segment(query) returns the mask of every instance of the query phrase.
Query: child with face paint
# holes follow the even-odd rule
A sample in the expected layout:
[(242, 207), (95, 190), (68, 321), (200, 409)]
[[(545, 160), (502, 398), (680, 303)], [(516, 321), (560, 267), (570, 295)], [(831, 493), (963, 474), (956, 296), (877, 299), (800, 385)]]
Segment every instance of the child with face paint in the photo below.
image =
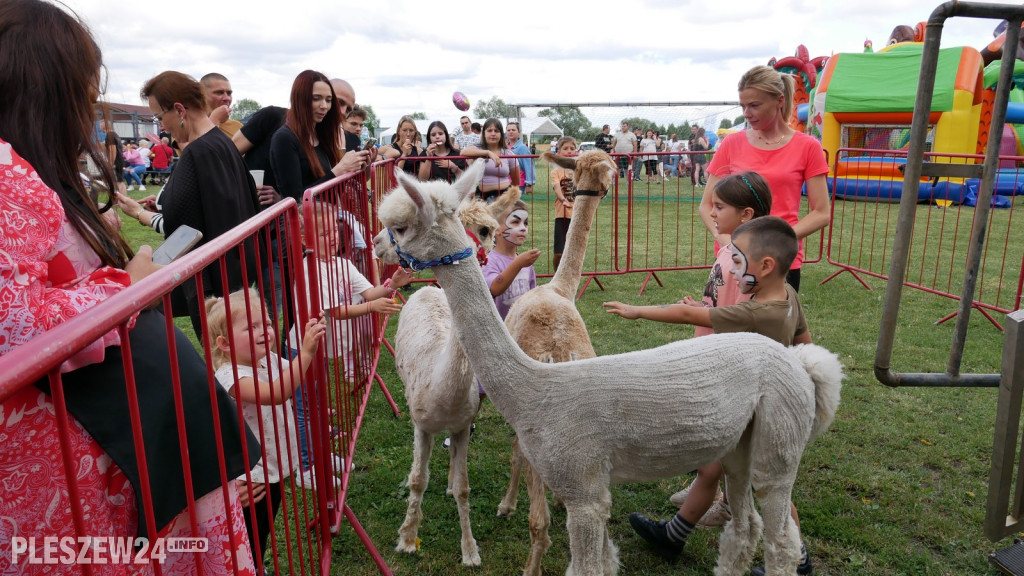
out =
[(526, 240), (529, 216), (527, 204), (518, 200), (499, 220), (499, 228), (495, 249), (489, 254), (487, 263), (483, 268), (483, 274), (500, 315), (504, 319), (513, 303), (521, 296), (536, 286), (536, 275), (533, 265), (540, 255), (540, 251), (535, 248), (519, 254), (518, 249)]
[[(747, 300), (725, 306), (719, 300), (718, 307), (706, 308), (691, 301), (661, 306), (632, 306), (616, 302), (604, 303), (608, 312), (630, 319), (641, 318), (665, 322), (684, 323), (711, 328), (717, 333), (738, 332), (757, 332), (788, 346), (812, 342), (796, 291), (786, 281), (786, 276), (798, 250), (797, 237), (791, 226), (779, 217), (766, 216), (752, 219), (735, 228), (731, 235), (731, 276), (740, 293), (751, 297)], [(661, 554), (673, 558), (682, 553), (687, 537), (714, 501), (718, 484), (723, 475), (721, 464), (715, 463), (701, 468), (678, 512), (671, 520), (655, 522), (638, 513), (631, 514), (629, 520), (634, 530)], [(797, 570), (799, 575), (813, 574), (813, 568), (805, 548), (801, 542), (802, 558)], [(791, 503), (791, 515), (799, 528), (799, 518)], [(765, 574), (756, 567), (751, 574)]]

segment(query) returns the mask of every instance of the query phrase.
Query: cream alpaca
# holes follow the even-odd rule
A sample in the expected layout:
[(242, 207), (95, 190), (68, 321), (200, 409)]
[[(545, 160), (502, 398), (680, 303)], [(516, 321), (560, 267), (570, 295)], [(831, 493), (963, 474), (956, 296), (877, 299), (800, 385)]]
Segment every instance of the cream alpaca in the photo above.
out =
[[(595, 357), (595, 353), (584, 321), (575, 305), (575, 296), (579, 287), (590, 231), (601, 199), (612, 184), (617, 168), (605, 151), (587, 151), (574, 158), (545, 153), (544, 158), (548, 161), (573, 170), (574, 183), (578, 192), (561, 262), (551, 282), (534, 288), (519, 298), (506, 316), (505, 324), (514, 340), (527, 355), (542, 362), (564, 362)], [(498, 508), (498, 515), (507, 516), (515, 510), (521, 471), (525, 472), (530, 503), (529, 521), (531, 537), (531, 549), (523, 576), (540, 576), (542, 555), (550, 545), (548, 530), (550, 518), (543, 482), (538, 474), (522, 456), (517, 439), (513, 443), (511, 479), (506, 494)]]
[[(729, 477), (728, 496), (734, 515), (721, 536), (716, 576), (739, 576), (748, 569), (762, 530), (762, 519), (753, 505), (752, 485), (756, 486), (764, 520), (766, 573), (771, 576), (794, 573), (799, 559), (798, 533), (789, 515), (789, 500), (806, 442), (828, 428), (838, 405), (842, 373), (837, 357), (820, 347), (809, 344), (790, 349), (758, 334), (723, 334), (682, 341), (653, 349), (564, 363), (539, 363), (521, 351), (497, 315), (478, 265), (472, 260), (431, 267), (448, 300), (454, 327), (475, 374), (486, 384), (489, 398), (517, 432), (521, 449), (549, 487), (566, 505), (571, 561), (567, 574), (590, 576), (617, 574), (618, 560), (606, 526), (611, 507), (610, 484), (673, 477), (718, 459)], [(453, 183), (422, 183), (397, 172), (399, 187), (381, 203), (379, 216), (405, 254), (422, 262), (464, 252), (469, 242), (454, 210), (470, 194), (484, 167), (478, 161)], [(375, 243), (380, 256), (383, 243)]]
[[(396, 369), (404, 384), (406, 398), (415, 430), (413, 461), (408, 480), (410, 491), (406, 517), (399, 531), (397, 552), (417, 552), (417, 535), (422, 516), (422, 498), (429, 481), (429, 463), (435, 435), (448, 430), (451, 434), (448, 494), (454, 493), (460, 518), (462, 563), (473, 567), (482, 562), (470, 525), (467, 459), (469, 429), (480, 407), (480, 398), (468, 360), (452, 329), (451, 315), (442, 290), (431, 285), (418, 290), (408, 299), (399, 318), (395, 344)], [(516, 188), (489, 206), (479, 200), (467, 200), (459, 206), (457, 214), (465, 230), (472, 231), (487, 253), (494, 247), (494, 233), (498, 226), (496, 218), (520, 197)], [(394, 251), (390, 249), (383, 260), (389, 263), (398, 263)]]

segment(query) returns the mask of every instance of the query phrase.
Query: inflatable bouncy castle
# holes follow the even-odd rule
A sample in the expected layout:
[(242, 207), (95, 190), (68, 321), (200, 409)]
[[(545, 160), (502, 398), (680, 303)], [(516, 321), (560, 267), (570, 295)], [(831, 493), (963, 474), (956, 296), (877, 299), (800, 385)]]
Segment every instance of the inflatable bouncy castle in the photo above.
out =
[[(818, 85), (808, 114), (812, 133), (819, 134), (834, 167), (831, 175), (837, 196), (898, 202), (902, 186), (902, 174), (899, 169), (905, 161), (902, 156), (885, 152), (907, 148), (916, 95), (923, 43), (905, 42), (889, 46), (877, 53), (840, 53), (829, 59)], [(940, 50), (927, 137), (927, 151), (942, 154), (928, 161), (960, 163), (976, 162), (961, 155), (974, 155), (978, 149), (983, 97), (983, 72), (981, 54), (972, 47), (957, 47)], [(963, 202), (963, 181), (952, 180), (920, 188), (921, 200), (942, 199)], [(849, 148), (873, 152), (839, 154), (839, 150)]]

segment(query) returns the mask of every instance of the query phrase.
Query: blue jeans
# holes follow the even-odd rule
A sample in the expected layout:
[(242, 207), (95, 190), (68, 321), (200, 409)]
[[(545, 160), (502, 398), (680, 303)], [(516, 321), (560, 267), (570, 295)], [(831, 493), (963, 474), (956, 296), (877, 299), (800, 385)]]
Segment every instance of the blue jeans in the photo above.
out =
[[(294, 396), (294, 404), (296, 412), (296, 422), (298, 431), (298, 435), (300, 454), (300, 465), (302, 470), (309, 470), (311, 467), (311, 460), (309, 442), (309, 437), (307, 431), (307, 417), (305, 408), (304, 391), (305, 386), (300, 386), (295, 391)], [(293, 359), (297, 357), (299, 353), (296, 349), (288, 348), (287, 355), (289, 359)]]
[(132, 165), (125, 168), (125, 180), (126, 184), (131, 185), (136, 184), (142, 187), (143, 183), (139, 175), (146, 172), (146, 167), (143, 165)]

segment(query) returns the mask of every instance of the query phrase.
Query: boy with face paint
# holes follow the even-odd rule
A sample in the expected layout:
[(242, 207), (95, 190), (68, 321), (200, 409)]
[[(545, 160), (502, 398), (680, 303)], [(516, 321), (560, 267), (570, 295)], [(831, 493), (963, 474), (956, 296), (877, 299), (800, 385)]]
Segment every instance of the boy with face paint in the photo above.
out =
[[(732, 232), (732, 277), (737, 283), (741, 293), (750, 294), (752, 299), (728, 306), (705, 308), (680, 303), (657, 306), (633, 306), (617, 302), (603, 303), (608, 312), (629, 319), (645, 319), (663, 322), (680, 323), (713, 328), (715, 333), (752, 332), (761, 334), (788, 346), (812, 342), (797, 293), (786, 281), (786, 275), (797, 253), (798, 245), (796, 234), (787, 222), (778, 217), (764, 216), (748, 220)], [(654, 547), (659, 554), (673, 560), (681, 554), (687, 537), (714, 499), (714, 488), (707, 494), (690, 493), (677, 514), (669, 521), (654, 521), (638, 513), (630, 514), (630, 524), (638, 534)], [(801, 542), (802, 557), (797, 572), (800, 576), (814, 573), (805, 548)], [(791, 506), (791, 515), (799, 528), (799, 521), (795, 507)], [(764, 575), (763, 568), (752, 570), (752, 575)], [(713, 488), (721, 478), (708, 478)]]
[(500, 315), (504, 319), (513, 303), (521, 296), (536, 286), (536, 275), (533, 265), (540, 255), (540, 251), (534, 248), (519, 255), (518, 249), (526, 240), (529, 216), (527, 204), (518, 200), (499, 220), (499, 227), (495, 249), (489, 254), (487, 263), (483, 267), (483, 274)]

